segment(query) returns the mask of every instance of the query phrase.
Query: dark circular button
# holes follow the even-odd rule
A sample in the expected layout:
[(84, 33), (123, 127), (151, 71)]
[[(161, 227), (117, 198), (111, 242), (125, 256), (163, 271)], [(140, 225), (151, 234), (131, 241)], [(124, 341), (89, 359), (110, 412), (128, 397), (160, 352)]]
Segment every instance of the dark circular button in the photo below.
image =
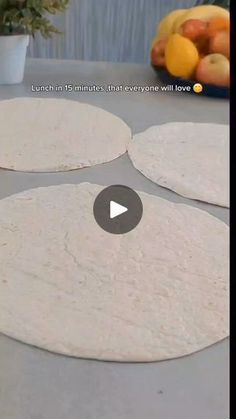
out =
[(129, 187), (121, 185), (114, 185), (108, 187), (101, 191), (95, 200), (93, 209), (95, 220), (101, 228), (107, 232), (114, 234), (124, 234), (129, 232), (135, 228), (139, 223), (142, 217), (143, 209), (142, 201), (137, 193)]

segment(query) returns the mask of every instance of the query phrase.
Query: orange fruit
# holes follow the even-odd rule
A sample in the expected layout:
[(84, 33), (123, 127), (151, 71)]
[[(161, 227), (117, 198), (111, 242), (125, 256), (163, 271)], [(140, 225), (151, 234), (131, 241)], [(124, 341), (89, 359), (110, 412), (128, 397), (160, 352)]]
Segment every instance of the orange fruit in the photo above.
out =
[(215, 17), (208, 22), (208, 32), (209, 36), (214, 36), (217, 32), (227, 30), (229, 31), (230, 29), (230, 19), (222, 17)]
[(198, 64), (199, 60), (199, 53), (194, 43), (188, 39), (184, 37), (179, 34), (174, 34), (170, 36), (167, 44), (165, 54), (167, 71), (174, 76), (179, 77), (190, 78), (193, 74)]

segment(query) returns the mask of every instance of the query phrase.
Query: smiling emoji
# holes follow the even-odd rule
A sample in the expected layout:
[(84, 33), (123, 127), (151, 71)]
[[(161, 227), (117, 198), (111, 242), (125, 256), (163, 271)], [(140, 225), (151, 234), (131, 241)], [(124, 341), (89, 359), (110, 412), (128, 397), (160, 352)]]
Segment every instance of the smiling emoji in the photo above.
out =
[(197, 83), (195, 84), (194, 84), (193, 88), (194, 92), (200, 94), (198, 93), (202, 93), (203, 89), (203, 88), (202, 84), (198, 83)]

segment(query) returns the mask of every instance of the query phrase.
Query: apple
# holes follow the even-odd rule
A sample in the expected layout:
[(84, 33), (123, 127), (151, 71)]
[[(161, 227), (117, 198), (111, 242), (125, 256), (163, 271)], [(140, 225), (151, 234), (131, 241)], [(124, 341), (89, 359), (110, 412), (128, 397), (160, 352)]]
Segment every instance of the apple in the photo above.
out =
[(230, 64), (228, 59), (224, 55), (220, 54), (210, 54), (200, 60), (196, 72), (196, 80), (202, 83), (212, 84), (218, 86), (229, 87), (230, 83)]
[(210, 53), (216, 53), (221, 54), (228, 58), (230, 57), (230, 36), (229, 31), (225, 30), (217, 33), (213, 36), (210, 39), (209, 45), (209, 49)]
[(156, 42), (153, 47), (151, 53), (151, 60), (152, 64), (157, 66), (160, 67), (165, 67), (166, 63), (165, 58), (165, 51), (168, 40), (168, 38), (166, 38)]
[(201, 38), (205, 37), (207, 34), (207, 23), (199, 19), (189, 19), (182, 24), (180, 28), (180, 34), (194, 42)]

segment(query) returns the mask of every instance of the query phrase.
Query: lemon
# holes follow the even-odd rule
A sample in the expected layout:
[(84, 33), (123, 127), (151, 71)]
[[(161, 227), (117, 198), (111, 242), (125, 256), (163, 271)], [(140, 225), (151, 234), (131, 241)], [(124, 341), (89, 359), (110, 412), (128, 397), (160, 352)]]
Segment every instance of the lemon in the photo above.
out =
[(193, 42), (186, 38), (178, 34), (174, 34), (170, 36), (170, 37), (166, 47), (165, 58), (166, 56), (166, 67), (170, 74), (177, 77), (181, 77), (188, 78), (192, 76), (198, 64), (199, 60), (199, 54), (197, 49)]

